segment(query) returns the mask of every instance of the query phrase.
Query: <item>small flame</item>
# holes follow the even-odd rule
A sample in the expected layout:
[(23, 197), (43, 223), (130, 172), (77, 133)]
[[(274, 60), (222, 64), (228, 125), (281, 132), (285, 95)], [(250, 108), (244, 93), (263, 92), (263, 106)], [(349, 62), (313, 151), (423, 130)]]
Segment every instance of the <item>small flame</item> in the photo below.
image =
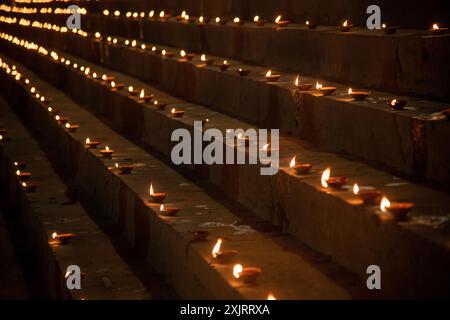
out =
[(19, 170), (18, 171), (17, 169), (16, 174), (18, 177), (21, 173), (21, 171)]
[(347, 27), (348, 23), (348, 20), (345, 20), (343, 24), (343, 27)]
[(151, 184), (149, 189), (149, 193), (151, 197), (154, 193), (152, 183)]
[(316, 89), (318, 90), (322, 89), (323, 85), (318, 82), (316, 82)]
[(25, 187), (28, 185), (24, 182), (22, 182), (22, 186)]
[(134, 39), (131, 44), (132, 47), (135, 47), (137, 43), (136, 39), (135, 41)]
[(145, 94), (144, 96), (144, 89), (142, 89), (140, 93), (140, 98), (144, 98)]
[(297, 75), (295, 82), (295, 86), (298, 86), (299, 84), (299, 75)]
[(114, 88), (116, 84), (115, 83), (114, 81), (111, 81), (111, 87)]
[(166, 51), (164, 48), (162, 51), (162, 55), (165, 56), (166, 55)]
[(199, 17), (199, 22), (202, 23), (204, 22), (204, 17), (202, 16)]
[(275, 23), (279, 23), (281, 20), (282, 16), (280, 15), (279, 14), (275, 20)]
[(310, 25), (310, 24), (309, 20), (308, 20), (304, 23), (308, 26)]
[(207, 55), (203, 54), (201, 56), (201, 61), (205, 62), (206, 60), (206, 56)]
[(102, 35), (98, 32), (95, 33), (95, 38), (100, 38), (101, 36)]
[(90, 138), (86, 138), (85, 143), (86, 144), (90, 144), (91, 140), (90, 142)]
[(390, 102), (391, 106), (395, 106), (397, 102), (397, 99), (394, 99)]
[(118, 168), (119, 168), (119, 164), (117, 163), (115, 163), (115, 167)]
[(159, 15), (161, 19), (162, 18), (165, 16), (165, 12), (163, 11), (161, 11)]
[(267, 299), (268, 300), (276, 300), (275, 296), (271, 293), (269, 293)]
[(291, 161), (290, 164), (290, 168), (293, 168), (296, 164), (296, 156), (294, 156)]
[(223, 240), (220, 238), (219, 238), (216, 243), (212, 251), (212, 257), (215, 258), (217, 257), (220, 252), (220, 250)]
[(53, 234), (52, 232), (52, 238), (55, 239), (59, 236), (58, 235), (55, 231)]
[(128, 88), (129, 92), (132, 92), (134, 90), (133, 86), (129, 86)]
[(171, 113), (175, 113), (176, 111), (176, 109), (174, 108), (172, 108)]
[(270, 70), (266, 73), (266, 77), (270, 77), (272, 75), (272, 71)]
[(360, 189), (358, 185), (358, 184), (355, 183), (353, 187), (353, 193), (356, 195), (359, 193)]
[(235, 17), (233, 21), (235, 22), (233, 23), (239, 23), (240, 22), (240, 18), (239, 17)]
[(184, 9), (181, 14), (181, 16), (183, 19), (186, 15), (186, 11)]
[(224, 60), (223, 63), (223, 65), (228, 65), (228, 61), (226, 60)]
[(65, 126), (67, 127), (65, 128), (70, 128), (70, 123), (68, 121)]
[(239, 278), (241, 273), (243, 270), (243, 266), (240, 264), (236, 264), (233, 268), (233, 275), (235, 278)]
[(216, 23), (220, 23), (220, 19), (221, 21), (220, 17), (216, 17), (215, 20)]
[(56, 115), (55, 118), (55, 120), (59, 121), (60, 120), (60, 116), (58, 115)]
[(327, 182), (330, 177), (331, 172), (331, 168), (326, 168), (328, 169), (325, 169), (321, 177), (321, 183), (324, 188), (328, 188), (328, 184)]
[(432, 29), (435, 30), (439, 30), (439, 25), (435, 23), (434, 25), (433, 23)]
[(258, 17), (260, 16), (255, 16), (253, 20), (254, 22), (258, 22), (260, 18)]
[(348, 93), (350, 96), (353, 92), (352, 91), (352, 88), (349, 88)]
[(161, 204), (160, 209), (161, 212), (165, 211), (164, 210), (164, 206), (165, 205)]
[(391, 204), (390, 203), (390, 202), (386, 196), (384, 196), (381, 201), (380, 206), (380, 210), (383, 212), (387, 212), (387, 208), (389, 208)]
[(180, 56), (184, 58), (186, 56), (186, 52), (183, 50), (180, 51)]
[(107, 145), (105, 148), (106, 151), (110, 151), (109, 147)]
[(387, 25), (383, 23), (382, 25), (382, 29), (384, 29), (388, 26)]

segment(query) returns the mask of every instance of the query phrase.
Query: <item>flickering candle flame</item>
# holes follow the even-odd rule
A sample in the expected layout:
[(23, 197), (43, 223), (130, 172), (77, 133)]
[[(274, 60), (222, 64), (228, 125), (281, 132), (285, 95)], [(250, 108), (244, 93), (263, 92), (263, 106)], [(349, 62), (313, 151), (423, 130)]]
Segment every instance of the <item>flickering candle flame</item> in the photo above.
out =
[(58, 115), (56, 115), (55, 118), (58, 122), (60, 120), (60, 116)]
[(435, 23), (434, 25), (433, 23), (432, 29), (435, 30), (439, 30), (439, 25)]
[(166, 50), (164, 50), (166, 49), (162, 50), (162, 55), (165, 56), (166, 54)]
[(106, 145), (105, 150), (109, 151), (111, 149), (107, 146)]
[(132, 13), (131, 12), (127, 12), (126, 15), (127, 18), (131, 17)]
[(266, 73), (266, 77), (270, 77), (272, 75), (272, 71), (270, 70)]
[(189, 21), (189, 15), (186, 14), (184, 17), (185, 22), (186, 21)]
[(160, 209), (161, 212), (165, 211), (164, 210), (164, 206), (165, 205), (161, 204)]
[(291, 161), (290, 164), (290, 168), (291, 168), (295, 167), (296, 163), (296, 156), (294, 156)]
[(70, 126), (71, 126), (69, 122), (67, 122), (65, 126), (66, 128), (70, 128)]
[(162, 18), (165, 16), (165, 12), (163, 11), (161, 11), (159, 15), (161, 19)]
[(21, 171), (19, 170), (18, 171), (17, 169), (16, 174), (18, 177), (21, 173)]
[(114, 43), (112, 44), (117, 44), (118, 41), (115, 37), (112, 42)]
[(331, 172), (331, 168), (326, 168), (322, 174), (321, 179), (321, 183), (324, 188), (328, 188), (328, 179), (330, 178)]
[(140, 97), (141, 99), (144, 98), (145, 94), (144, 93), (144, 89), (142, 89), (140, 93)]
[(132, 92), (134, 90), (133, 86), (129, 86), (128, 89), (129, 92)]
[(172, 108), (171, 113), (175, 113), (176, 111), (176, 109), (174, 108)]
[(114, 81), (111, 81), (111, 87), (114, 88), (115, 88), (115, 84), (116, 85)]
[(255, 16), (253, 20), (254, 22), (258, 22), (260, 18), (258, 17), (260, 16)]
[(345, 20), (343, 24), (344, 27), (347, 27), (348, 23), (348, 20)]
[(299, 84), (299, 76), (298, 74), (295, 80), (295, 86), (298, 86)]
[(202, 23), (204, 22), (204, 17), (202, 16), (200, 16), (198, 20), (201, 24)]
[(105, 9), (104, 11), (103, 9), (103, 15), (108, 16), (109, 15), (109, 11)]
[(135, 40), (134, 39), (131, 43), (131, 46), (134, 47), (137, 45), (137, 41)]
[(387, 212), (387, 208), (389, 208), (391, 204), (390, 203), (390, 202), (386, 196), (383, 196), (383, 197), (380, 204), (380, 210), (383, 212)]
[(86, 138), (85, 143), (86, 144), (90, 144), (91, 140), (90, 142), (90, 138)]
[(184, 58), (186, 56), (186, 52), (183, 50), (180, 51), (180, 56)]
[(95, 38), (100, 38), (101, 36), (100, 32), (96, 32), (95, 34)]
[(275, 296), (271, 293), (269, 293), (267, 299), (268, 300), (276, 300)]
[(201, 61), (205, 62), (206, 60), (206, 56), (207, 55), (203, 54), (201, 56)]
[(119, 164), (117, 163), (115, 163), (115, 167), (118, 168), (119, 168)]
[(92, 76), (95, 80), (97, 78), (97, 74), (95, 71)]
[(357, 186), (359, 185), (355, 183), (353, 187), (353, 192), (355, 195), (359, 195), (358, 194), (360, 190), (359, 186)]
[(223, 241), (221, 240), (223, 239), (219, 238), (216, 243), (214, 247), (213, 248), (212, 253), (212, 257), (215, 258), (219, 255), (221, 246)]
[(350, 96), (353, 92), (352, 91), (352, 88), (349, 88), (348, 93)]
[(85, 69), (85, 75), (89, 75), (90, 71), (90, 68), (89, 67)]
[(322, 89), (323, 85), (317, 82), (316, 83), (316, 89), (318, 90)]
[(384, 29), (388, 26), (387, 25), (383, 23), (382, 26), (383, 30)]
[(233, 21), (233, 22), (237, 24), (238, 23), (240, 22), (240, 18), (239, 17), (235, 17)]
[(281, 20), (282, 16), (280, 15), (279, 14), (275, 20), (275, 23), (279, 23)]
[(149, 17), (152, 18), (154, 17), (155, 11), (153, 10), (152, 9), (149, 13)]
[(156, 51), (156, 47), (154, 45), (151, 50), (153, 51), (151, 52), (155, 52)]
[(136, 12), (133, 13), (133, 18), (137, 18), (138, 17), (138, 13)]
[(397, 99), (394, 99), (390, 102), (391, 106), (395, 106), (397, 102)]
[(58, 237), (58, 234), (55, 232), (52, 233), (52, 238), (55, 239)]
[(310, 25), (310, 23), (308, 19), (305, 24), (308, 26)]
[(238, 279), (239, 278), (241, 273), (243, 270), (243, 266), (240, 264), (236, 264), (233, 268), (233, 276)]
[(126, 40), (125, 43), (126, 46), (128, 46), (130, 42), (129, 40)]
[(220, 23), (221, 20), (220, 17), (216, 17), (215, 20), (216, 23)]
[(149, 194), (150, 196), (154, 195), (154, 193), (152, 183), (151, 184), (149, 190)]

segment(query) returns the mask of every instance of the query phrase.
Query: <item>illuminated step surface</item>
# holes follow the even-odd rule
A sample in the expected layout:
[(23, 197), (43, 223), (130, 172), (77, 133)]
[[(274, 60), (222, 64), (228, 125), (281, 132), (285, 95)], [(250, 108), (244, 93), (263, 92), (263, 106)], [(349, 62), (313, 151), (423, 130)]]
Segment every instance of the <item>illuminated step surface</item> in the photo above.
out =
[[(228, 195), (250, 208), (259, 216), (285, 228), (299, 239), (320, 252), (328, 254), (336, 261), (364, 277), (366, 266), (376, 261), (382, 266), (384, 277), (388, 279), (384, 289), (394, 295), (403, 295), (405, 291), (412, 295), (424, 295), (425, 291), (433, 292), (442, 277), (446, 277), (449, 258), (447, 242), (444, 230), (449, 201), (448, 196), (440, 192), (404, 181), (362, 164), (325, 153), (313, 152), (306, 150), (294, 139), (283, 138), (281, 142), (282, 155), (281, 162), (283, 167), (287, 166), (292, 156), (296, 153), (303, 161), (315, 164), (312, 175), (298, 177), (288, 168), (283, 168), (278, 175), (271, 179), (260, 176), (259, 167), (251, 166), (214, 166), (197, 168), (198, 172)], [(117, 128), (166, 155), (170, 153), (169, 137), (172, 129), (180, 126), (190, 128), (194, 119), (199, 120), (207, 116), (221, 128), (248, 128), (248, 124), (195, 105), (183, 103), (132, 78), (89, 64), (96, 72), (116, 75), (117, 81), (131, 84), (137, 88), (145, 87), (146, 91), (154, 93), (156, 97), (187, 110), (186, 116), (178, 120), (169, 117), (170, 112), (159, 112), (148, 106), (138, 105), (127, 97), (126, 92), (113, 93), (104, 85), (92, 83), (78, 71), (54, 63), (47, 57), (40, 57), (34, 61), (33, 68), (51, 81), (60, 84), (60, 79), (65, 79), (67, 93), (91, 108)], [(346, 175), (351, 180), (366, 186), (374, 186), (383, 190), (393, 200), (411, 201), (417, 205), (412, 214), (413, 220), (409, 223), (397, 224), (384, 214), (379, 217), (377, 207), (364, 208), (348, 190), (344, 192), (324, 191), (320, 186), (320, 173), (329, 165), (337, 175)], [(415, 268), (402, 273), (406, 261), (414, 261)], [(418, 274), (425, 274), (437, 278), (416, 282)], [(398, 247), (402, 246), (402, 258), (392, 259), (390, 255), (398, 255)], [(87, 65), (85, 61), (66, 56), (82, 65)], [(430, 258), (417, 260), (425, 253), (431, 254)], [(436, 265), (442, 268), (442, 272), (437, 272)]]
[[(71, 169), (78, 189), (96, 202), (116, 223), (136, 249), (167, 281), (183, 298), (265, 299), (270, 291), (281, 299), (333, 299), (370, 298), (372, 295), (355, 276), (339, 267), (321, 255), (312, 251), (303, 245), (295, 244), (289, 236), (274, 231), (270, 227), (263, 231), (258, 231), (264, 224), (248, 215), (248, 211), (218, 195), (218, 200), (139, 147), (108, 128), (102, 122), (70, 100), (60, 92), (15, 62), (20, 70), (44, 93), (53, 98), (53, 105), (57, 105), (61, 113), (77, 122), (81, 127), (74, 133), (69, 133), (49, 116), (45, 105), (39, 102), (14, 81), (1, 77), (2, 92), (10, 92), (9, 98), (15, 106), (17, 99), (24, 99), (17, 109), (27, 124), (35, 129), (58, 152), (61, 163)], [(220, 265), (213, 262), (210, 253), (218, 236), (224, 238), (224, 249), (239, 250), (234, 260), (248, 266), (255, 266), (263, 269), (256, 286), (244, 285), (232, 277), (233, 264)], [(180, 210), (177, 217), (162, 217), (159, 212), (159, 204), (148, 205), (148, 188), (151, 181), (157, 192), (168, 192), (166, 206), (177, 206)], [(102, 141), (102, 146), (108, 144), (115, 152), (112, 160), (101, 158), (98, 150), (85, 150), (84, 144), (86, 136)], [(121, 163), (125, 160), (135, 166), (131, 175), (119, 175), (114, 166), (115, 160)], [(207, 242), (192, 242), (192, 230), (205, 229), (211, 232)]]

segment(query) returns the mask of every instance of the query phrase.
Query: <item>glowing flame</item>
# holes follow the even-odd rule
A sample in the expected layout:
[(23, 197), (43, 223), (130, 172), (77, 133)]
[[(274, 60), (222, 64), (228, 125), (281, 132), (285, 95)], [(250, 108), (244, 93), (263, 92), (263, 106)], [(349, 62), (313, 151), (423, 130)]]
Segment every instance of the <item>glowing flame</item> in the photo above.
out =
[(22, 186), (25, 187), (28, 185), (24, 182), (22, 182)]
[(116, 17), (120, 16), (120, 11), (116, 10), (114, 13), (114, 14)]
[(68, 121), (65, 126), (66, 128), (70, 128), (70, 124)]
[(279, 23), (281, 20), (282, 16), (280, 15), (279, 14), (275, 20), (275, 23)]
[(140, 93), (140, 98), (144, 98), (145, 94), (144, 96), (144, 89), (142, 89)]
[(106, 151), (110, 151), (109, 147), (107, 145), (105, 148)]
[(152, 183), (151, 184), (149, 189), (149, 193), (151, 197), (154, 193)]
[(165, 12), (163, 11), (161, 11), (159, 15), (161, 19), (162, 18), (165, 16)]
[(141, 49), (144, 50), (146, 49), (146, 45), (145, 44), (141, 44)]
[(381, 201), (380, 206), (380, 210), (383, 212), (387, 212), (387, 208), (389, 208), (391, 204), (390, 203), (390, 202), (387, 197), (384, 196)]
[(228, 61), (226, 60), (224, 60), (223, 63), (223, 65), (228, 65)]
[(358, 185), (358, 184), (355, 183), (353, 187), (353, 193), (356, 195), (359, 193), (360, 189)]
[(343, 27), (347, 27), (348, 23), (348, 20), (345, 20), (343, 24)]
[(149, 17), (152, 18), (154, 17), (155, 11), (153, 10), (152, 9), (149, 13)]
[(239, 23), (240, 22), (240, 18), (239, 17), (235, 17), (233, 21), (235, 22), (233, 23)]
[(204, 22), (204, 17), (202, 16), (199, 17), (199, 22), (202, 23)]
[(131, 44), (132, 47), (135, 47), (137, 43), (136, 39), (135, 41), (134, 39)]
[(102, 35), (98, 32), (95, 33), (95, 38), (100, 38), (101, 36)]
[(115, 83), (114, 81), (111, 81), (111, 87), (114, 88), (116, 84)]
[(316, 82), (316, 89), (318, 90), (322, 89), (323, 85), (318, 82)]
[(183, 19), (186, 15), (186, 11), (184, 9), (181, 14), (181, 16)]
[(223, 240), (220, 238), (219, 238), (216, 243), (214, 247), (213, 248), (212, 253), (212, 257), (215, 258), (217, 257), (220, 252), (220, 250)]
[(55, 231), (53, 234), (52, 232), (52, 238), (55, 239), (59, 236), (58, 235)]
[(260, 18), (259, 16), (255, 16), (253, 20), (254, 22), (258, 22)]
[(268, 300), (276, 300), (275, 296), (271, 293), (269, 293), (267, 299)]
[(184, 58), (186, 56), (186, 52), (183, 50), (180, 51), (180, 56)]
[(172, 108), (171, 113), (175, 113), (176, 111), (176, 109), (174, 108)]
[(107, 16), (109, 15), (109, 11), (105, 9), (104, 11), (103, 9), (103, 13), (106, 17)]
[(239, 278), (241, 273), (243, 270), (243, 266), (240, 264), (236, 264), (233, 268), (233, 275), (235, 278)]
[(21, 173), (21, 171), (19, 170), (18, 171), (17, 169), (16, 174), (18, 177)]
[(295, 86), (298, 86), (299, 84), (299, 76), (298, 74), (295, 80)]
[(266, 73), (266, 77), (270, 77), (272, 75), (272, 71), (270, 70)]
[(165, 211), (164, 210), (164, 206), (165, 205), (161, 204), (160, 209), (161, 212)]
[(206, 56), (207, 55), (203, 54), (201, 56), (201, 61), (205, 62), (206, 60)]
[(55, 118), (55, 120), (59, 121), (60, 120), (60, 116), (58, 115), (56, 115)]
[(118, 168), (119, 168), (119, 164), (117, 163), (115, 163), (115, 167)]
[(86, 138), (85, 143), (86, 144), (90, 144), (91, 143), (90, 138)]
[(397, 102), (397, 99), (394, 99), (390, 102), (391, 106), (395, 106)]
[(290, 168), (293, 168), (296, 164), (296, 156), (294, 156), (291, 161), (290, 164)]
[(162, 55), (165, 56), (166, 54), (166, 50), (164, 50), (166, 49), (162, 50)]
[(331, 172), (331, 168), (326, 168), (328, 169), (325, 169), (321, 177), (321, 183), (324, 188), (328, 188), (328, 184), (327, 182), (330, 177)]
[(439, 25), (435, 23), (434, 25), (433, 23), (432, 29), (435, 30), (439, 30)]
[(388, 26), (386, 24), (382, 24), (382, 28), (384, 29)]
[(133, 86), (129, 86), (128, 88), (129, 92), (132, 92), (134, 90)]
[(349, 88), (348, 93), (350, 96), (353, 92), (352, 91), (352, 88)]
[(308, 26), (310, 25), (310, 22), (307, 20), (305, 24)]
[(216, 23), (220, 23), (220, 19), (221, 21), (220, 17), (216, 17), (215, 20)]

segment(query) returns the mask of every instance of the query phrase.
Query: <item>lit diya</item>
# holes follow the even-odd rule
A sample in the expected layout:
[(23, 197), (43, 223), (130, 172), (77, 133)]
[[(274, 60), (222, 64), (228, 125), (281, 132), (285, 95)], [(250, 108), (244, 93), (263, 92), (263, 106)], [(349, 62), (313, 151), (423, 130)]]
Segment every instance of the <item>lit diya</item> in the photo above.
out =
[(363, 201), (364, 205), (372, 205), (377, 204), (382, 195), (382, 192), (378, 190), (360, 190), (358, 184), (354, 184), (353, 189), (353, 193), (357, 196)]
[(344, 186), (347, 181), (347, 177), (343, 176), (333, 177), (330, 176), (331, 172), (331, 168), (326, 168), (322, 174), (321, 178), (321, 182), (322, 186), (326, 189), (326, 188), (330, 187), (334, 189), (340, 189)]
[(209, 231), (203, 230), (194, 230), (193, 232), (192, 230), (193, 239), (194, 241), (198, 241), (201, 242), (206, 241), (209, 234)]
[(359, 101), (365, 100), (365, 99), (369, 94), (369, 92), (363, 91), (353, 91), (351, 87), (348, 91), (348, 93), (354, 100)]
[(279, 14), (275, 20), (275, 23), (277, 27), (282, 27), (280, 28), (287, 27), (289, 23), (289, 21), (287, 20), (281, 20), (282, 18), (281, 14), (280, 16)]
[(149, 190), (149, 194), (152, 200), (152, 202), (157, 203), (161, 203), (166, 199), (167, 195), (167, 193), (159, 192), (161, 193), (156, 193), (153, 191), (153, 187), (151, 183)]
[(318, 25), (317, 24), (317, 23), (312, 22), (308, 20), (305, 23), (306, 27), (309, 29), (316, 29)]
[(139, 102), (143, 103), (147, 103), (151, 101), (152, 100), (154, 96), (153, 94), (149, 95), (145, 95), (145, 93), (144, 89), (142, 89), (139, 95), (140, 102), (139, 100)]
[(52, 100), (51, 98), (47, 98), (43, 96), (41, 96), (40, 99), (41, 102), (45, 104), (49, 104)]
[(65, 124), (65, 128), (66, 128), (68, 132), (75, 132), (79, 127), (79, 125), (71, 124), (68, 122)]
[(216, 23), (219, 24), (224, 25), (228, 22), (227, 19), (221, 19), (220, 17), (216, 17), (215, 20)]
[(100, 150), (101, 155), (106, 158), (107, 157), (111, 157), (114, 152), (115, 151), (111, 149), (107, 146), (106, 145), (105, 149)]
[(341, 32), (349, 32), (353, 26), (352, 24), (347, 21), (349, 20), (345, 20), (341, 26), (340, 29)]
[(235, 257), (238, 252), (237, 250), (221, 250), (221, 246), (223, 242), (223, 241), (220, 237), (213, 248), (212, 253), (213, 260), (219, 263), (224, 264), (230, 263), (233, 258)]
[(130, 96), (136, 96), (141, 92), (138, 90), (133, 88), (133, 86), (129, 86), (128, 88), (128, 92)]
[(392, 216), (395, 219), (399, 221), (407, 221), (409, 212), (414, 208), (414, 204), (409, 202), (399, 202), (391, 203), (388, 199), (387, 197), (383, 197), (380, 204), (380, 210), (383, 212), (389, 212)]
[(399, 27), (391, 26), (387, 26), (386, 24), (382, 24), (382, 30), (383, 30), (385, 34), (390, 35), (395, 34), (397, 32), (398, 28)]
[(250, 72), (250, 70), (246, 69), (239, 68), (238, 71), (239, 75), (242, 76), (248, 76)]
[(268, 82), (276, 82), (280, 79), (281, 75), (276, 74), (272, 74), (272, 71), (270, 70), (266, 73), (265, 78), (267, 81)]
[(264, 26), (267, 21), (263, 19), (262, 20), (259, 16), (255, 16), (253, 20), (254, 23), (258, 26)]
[(22, 182), (21, 185), (22, 189), (27, 193), (33, 193), (36, 189), (37, 187), (38, 186), (30, 182)]
[(233, 23), (237, 25), (243, 25), (244, 23), (244, 21), (238, 17), (236, 17), (233, 19)]
[(175, 118), (180, 118), (184, 115), (185, 111), (181, 110), (177, 110), (174, 108), (172, 108), (171, 113), (171, 115)]
[(175, 17), (176, 20), (179, 21), (183, 20), (185, 18), (186, 14), (187, 14), (185, 10), (183, 10), (181, 14)]
[(179, 211), (179, 209), (175, 207), (166, 207), (162, 204), (161, 203), (160, 209), (161, 215), (165, 216), (170, 217), (176, 216)]
[(201, 57), (201, 61), (207, 65), (210, 66), (208, 65), (214, 64), (212, 63), (216, 60), (212, 59), (207, 59), (205, 54), (202, 54)]
[(312, 165), (307, 163), (303, 163), (297, 164), (296, 161), (296, 156), (294, 156), (291, 161), (290, 164), (290, 168), (294, 170), (295, 171), (297, 175), (304, 175), (309, 173), (312, 168)]
[(170, 58), (174, 56), (174, 52), (168, 51), (164, 49), (164, 50), (161, 51), (161, 55), (164, 57)]
[(133, 170), (133, 166), (131, 165), (120, 165), (117, 163), (115, 163), (115, 167), (119, 170), (121, 174), (130, 174), (132, 171)]
[(68, 244), (70, 241), (75, 235), (76, 234), (68, 233), (59, 234), (55, 232), (52, 235), (52, 239), (56, 240), (59, 244), (64, 245)]
[(299, 74), (296, 78), (294, 83), (296, 88), (301, 91), (309, 91), (311, 89), (312, 85), (311, 83), (300, 83), (300, 81)]
[(439, 25), (435, 23), (430, 30), (429, 30), (432, 35), (442, 35), (447, 33), (448, 29), (449, 28), (445, 28), (439, 27)]
[(122, 83), (116, 83), (115, 81), (111, 81), (111, 91), (116, 91), (121, 90), (124, 86), (124, 84)]
[(87, 138), (85, 141), (85, 146), (90, 149), (96, 149), (100, 144), (100, 142), (98, 141), (91, 141), (90, 138)]
[(164, 108), (165, 108), (167, 104), (163, 102), (161, 102), (157, 100), (156, 99), (153, 103), (153, 104), (156, 108), (158, 110), (164, 110)]
[(50, 107), (48, 107), (47, 110), (50, 114), (55, 115), (59, 114), (59, 111), (57, 109)]
[(448, 109), (446, 109), (440, 112), (447, 118), (445, 119), (450, 120), (450, 108)]
[(60, 125), (64, 125), (65, 124), (69, 121), (68, 117), (63, 116), (59, 115), (57, 115), (56, 114), (55, 119)]
[(19, 170), (23, 170), (26, 166), (26, 164), (22, 162), (14, 162), (14, 167)]
[(191, 53), (186, 53), (185, 50), (181, 50), (180, 52), (181, 60), (184, 61), (191, 61), (195, 56), (195, 54)]
[(332, 86), (325, 87), (317, 82), (316, 85), (316, 89), (320, 91), (324, 96), (331, 96), (337, 89), (336, 87), (332, 87)]
[(115, 77), (111, 76), (106, 76), (108, 75), (103, 74), (101, 78), (103, 80), (101, 81), (107, 82), (111, 82), (115, 80)]
[(226, 71), (229, 67), (230, 65), (227, 60), (224, 60), (222, 64), (219, 65), (220, 70), (222, 71)]
[(391, 109), (399, 111), (404, 110), (404, 108), (407, 103), (407, 101), (402, 99), (392, 99), (392, 100), (388, 102), (388, 105)]
[(209, 18), (208, 18), (201, 16), (198, 18), (198, 24), (205, 24), (209, 23)]
[(247, 284), (251, 284), (255, 283), (257, 278), (258, 278), (262, 271), (260, 268), (251, 267), (247, 267), (243, 268), (244, 267), (240, 264), (236, 264), (233, 268), (233, 275), (236, 279), (240, 279), (241, 280), (245, 283)]

